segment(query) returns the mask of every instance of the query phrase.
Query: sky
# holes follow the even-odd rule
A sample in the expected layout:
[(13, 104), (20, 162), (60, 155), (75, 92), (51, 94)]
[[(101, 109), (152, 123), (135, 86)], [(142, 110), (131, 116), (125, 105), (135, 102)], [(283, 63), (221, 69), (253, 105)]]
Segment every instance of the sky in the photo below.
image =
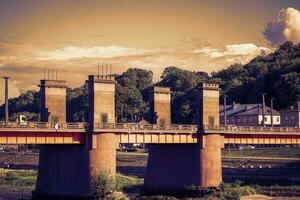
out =
[[(253, 0), (249, 1), (235, 0), (226, 0), (222, 1), (214, 0), (124, 0), (120, 1), (110, 0), (0, 0), (0, 75), (11, 77), (9, 87), (9, 96), (14, 97), (28, 90), (38, 90), (39, 80), (44, 79), (44, 69), (58, 71), (58, 79), (66, 80), (70, 87), (76, 87), (84, 84), (88, 74), (97, 74), (97, 63), (111, 65), (114, 73), (121, 73), (132, 67), (153, 70), (156, 81), (166, 66), (174, 66), (195, 71), (204, 71), (209, 73), (223, 69), (234, 63), (246, 63), (257, 55), (265, 55), (272, 52), (283, 42), (287, 40), (295, 42), (300, 42), (300, 0)], [(4, 81), (0, 81), (0, 103), (4, 98)], [(53, 73), (46, 73), (46, 77), (52, 77)]]

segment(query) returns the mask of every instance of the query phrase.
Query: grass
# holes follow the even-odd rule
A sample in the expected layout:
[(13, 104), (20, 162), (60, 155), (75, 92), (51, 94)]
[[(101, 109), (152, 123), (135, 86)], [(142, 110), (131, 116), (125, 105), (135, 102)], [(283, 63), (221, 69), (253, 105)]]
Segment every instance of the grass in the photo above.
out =
[[(227, 183), (222, 185), (222, 191), (218, 194), (217, 198), (214, 198), (217, 196), (209, 196), (205, 198), (200, 198), (200, 199), (225, 199), (223, 200), (232, 199), (239, 199), (240, 195), (252, 194), (256, 192), (257, 194), (261, 194), (273, 196), (300, 196), (300, 185), (291, 185), (287, 186), (277, 185), (248, 185), (241, 183)], [(30, 191), (34, 190), (37, 176), (37, 170), (14, 170), (0, 169), (0, 190), (21, 191)], [(143, 179), (127, 176), (121, 174), (117, 174), (115, 178), (117, 185), (119, 191), (139, 193), (140, 188), (143, 186)]]
[(37, 171), (35, 170), (14, 170), (0, 169), (0, 189), (3, 190), (15, 190), (19, 191), (22, 190), (26, 191), (30, 191), (34, 190), (37, 176)]
[(122, 189), (120, 190), (125, 190), (132, 187), (141, 186), (143, 185), (144, 181), (143, 179), (131, 176), (126, 176), (121, 174), (117, 174), (116, 177), (116, 181), (118, 185), (118, 188)]
[(299, 197), (300, 195), (300, 186), (298, 185), (291, 185), (287, 186), (275, 185), (268, 186), (258, 185), (254, 185), (250, 186), (253, 187), (257, 192), (257, 193), (266, 195), (275, 196), (282, 196), (286, 197), (295, 196)]
[(273, 148), (257, 149), (245, 149), (241, 150), (235, 149), (223, 149), (222, 152), (222, 156), (231, 157), (260, 157), (279, 158), (299, 158), (300, 160), (300, 148), (294, 147), (286, 147), (282, 148)]
[[(0, 190), (21, 190), (30, 191), (34, 190), (36, 182), (37, 176), (37, 171), (35, 170), (18, 170), (0, 169)], [(143, 183), (143, 179), (138, 178), (130, 176), (126, 176), (121, 174), (117, 174), (116, 177), (116, 181), (120, 190), (125, 190), (132, 187), (141, 186)]]

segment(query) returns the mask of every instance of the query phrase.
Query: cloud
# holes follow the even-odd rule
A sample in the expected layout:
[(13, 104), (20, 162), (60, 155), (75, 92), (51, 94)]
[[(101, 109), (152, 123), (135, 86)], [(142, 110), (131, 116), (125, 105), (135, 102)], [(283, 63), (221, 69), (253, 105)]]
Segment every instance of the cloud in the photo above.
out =
[(204, 55), (213, 59), (224, 59), (228, 62), (239, 62), (243, 63), (247, 62), (251, 59), (258, 55), (265, 55), (271, 52), (272, 51), (268, 48), (264, 47), (258, 47), (254, 44), (250, 43), (247, 43), (243, 44), (233, 44), (227, 45), (225, 46), (225, 50), (220, 50), (215, 48), (205, 47), (198, 49), (193, 50), (193, 53), (196, 53)]
[(288, 7), (288, 8), (280, 10), (279, 12), (276, 20), (267, 24), (267, 26), (263, 32), (264, 37), (269, 41), (271, 45), (275, 46), (280, 44), (287, 40), (295, 42), (299, 42), (300, 40), (300, 11), (294, 8), (290, 7)]
[(122, 47), (116, 46), (106, 46), (84, 47), (78, 47), (71, 46), (61, 49), (57, 49), (53, 51), (43, 52), (39, 54), (39, 56), (38, 60), (70, 60), (84, 58), (107, 58), (124, 56), (135, 55), (141, 55), (147, 51), (139, 49)]

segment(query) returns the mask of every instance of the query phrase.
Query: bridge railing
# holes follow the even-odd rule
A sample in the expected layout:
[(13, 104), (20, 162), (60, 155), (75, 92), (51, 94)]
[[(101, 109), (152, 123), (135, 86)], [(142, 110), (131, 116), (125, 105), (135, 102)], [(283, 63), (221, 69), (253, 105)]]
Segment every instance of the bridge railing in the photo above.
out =
[(300, 134), (300, 130), (299, 128), (291, 127), (268, 127), (250, 126), (231, 126), (233, 125), (225, 126), (220, 125), (215, 126), (211, 126), (207, 125), (208, 126), (203, 126), (203, 129), (206, 130), (226, 131), (231, 132), (272, 132), (272, 133), (276, 132), (280, 133), (281, 132), (299, 132)]
[(148, 124), (129, 123), (111, 123), (103, 124), (95, 123), (94, 125), (94, 129), (115, 129), (134, 130), (174, 130), (174, 131), (178, 130), (197, 131), (197, 126), (195, 125), (190, 125), (174, 124), (166, 125)]
[[(0, 120), (0, 128), (6, 128), (25, 129), (55, 129), (55, 126), (57, 123), (39, 122), (28, 122), (24, 123), (12, 122), (1, 122)], [(58, 129), (85, 129), (86, 127), (86, 123), (58, 123), (59, 126), (58, 125)]]
[[(95, 123), (93, 128), (96, 130), (99, 129), (116, 129), (130, 131), (139, 130), (152, 131), (150, 130), (173, 131), (182, 131), (197, 132), (198, 128), (197, 125), (172, 124), (166, 125), (149, 124), (131, 123), (111, 123), (103, 124)], [(203, 130), (208, 130), (232, 132), (268, 132), (277, 133), (300, 132), (300, 128), (288, 127), (276, 127), (242, 126), (229, 125), (227, 126), (221, 125), (217, 125), (213, 126), (207, 125), (209, 126), (203, 126)], [(25, 123), (11, 122), (5, 123), (7, 122), (0, 121), (0, 128), (32, 129), (55, 129), (56, 123), (38, 122), (29, 122)], [(63, 130), (72, 129), (85, 129), (89, 126), (85, 123), (59, 123), (59, 129), (65, 129)]]

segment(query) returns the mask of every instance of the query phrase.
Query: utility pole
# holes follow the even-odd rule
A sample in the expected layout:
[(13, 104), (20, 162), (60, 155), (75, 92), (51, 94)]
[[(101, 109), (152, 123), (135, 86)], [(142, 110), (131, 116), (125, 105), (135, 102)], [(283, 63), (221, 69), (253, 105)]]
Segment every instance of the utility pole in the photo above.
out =
[(274, 98), (271, 98), (271, 126), (273, 129), (273, 104)]
[(265, 127), (265, 97), (266, 93), (263, 93), (262, 96), (262, 126)]
[(227, 108), (227, 102), (226, 101), (227, 95), (224, 95), (224, 100), (223, 98), (224, 102), (223, 105), (224, 103), (224, 124), (226, 127), (227, 123), (227, 110), (226, 112)]
[(6, 125), (9, 121), (9, 114), (8, 99), (8, 79), (11, 77), (3, 77), (3, 78), (5, 81), (5, 117)]

